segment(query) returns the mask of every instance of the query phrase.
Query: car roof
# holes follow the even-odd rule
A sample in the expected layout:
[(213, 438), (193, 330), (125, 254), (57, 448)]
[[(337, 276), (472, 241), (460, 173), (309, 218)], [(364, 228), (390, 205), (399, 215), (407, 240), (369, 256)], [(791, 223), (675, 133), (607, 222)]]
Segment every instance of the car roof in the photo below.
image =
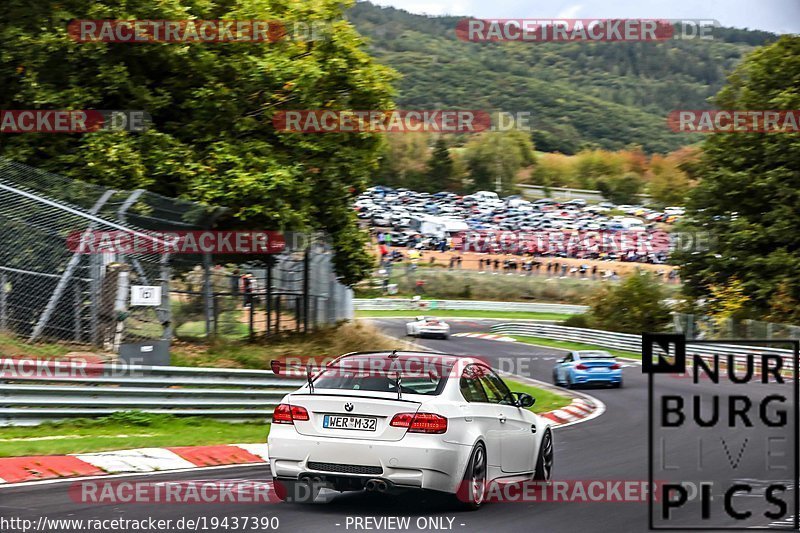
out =
[(614, 358), (615, 356), (604, 350), (581, 350), (572, 352), (580, 357), (594, 357), (592, 356), (599, 357), (605, 357)]
[(427, 361), (435, 362), (447, 367), (451, 367), (458, 363), (462, 364), (477, 363), (492, 367), (487, 363), (476, 356), (422, 351), (405, 351), (395, 350), (393, 351), (383, 350), (381, 351), (355, 352), (348, 353), (343, 355), (331, 362), (331, 364), (335, 363), (344, 359), (353, 360), (361, 359), (364, 360), (374, 360), (386, 358), (390, 356), (396, 356), (395, 359), (401, 362), (418, 360), (423, 358)]

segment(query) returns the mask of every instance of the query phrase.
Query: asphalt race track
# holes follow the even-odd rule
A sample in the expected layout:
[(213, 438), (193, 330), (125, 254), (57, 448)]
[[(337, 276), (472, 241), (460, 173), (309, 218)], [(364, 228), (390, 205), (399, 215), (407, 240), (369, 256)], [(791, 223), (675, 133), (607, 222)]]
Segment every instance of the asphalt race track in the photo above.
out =
[[(185, 517), (278, 517), (278, 532), (392, 531), (543, 532), (636, 532), (648, 530), (648, 507), (646, 502), (535, 502), (491, 503), (476, 512), (461, 511), (440, 497), (413, 493), (396, 497), (368, 494), (349, 494), (336, 497), (326, 504), (305, 505), (244, 503), (207, 505), (179, 504), (87, 504), (74, 502), (67, 490), (74, 480), (0, 489), (0, 518), (20, 517), (37, 521), (39, 517), (83, 519), (96, 518), (169, 518), (175, 520)], [(610, 480), (643, 481), (648, 480), (647, 381), (638, 365), (624, 368), (625, 386), (621, 389), (594, 388), (583, 391), (605, 403), (606, 412), (594, 419), (555, 430), (556, 449), (554, 478), (560, 480)], [(522, 344), (452, 336), (447, 340), (419, 340), (420, 344), (434, 350), (483, 356), (501, 369), (512, 360), (528, 360), (524, 366), (530, 377), (549, 382), (555, 357), (564, 352)], [(722, 469), (727, 465), (707, 458), (731, 456), (765, 456), (764, 442), (754, 437), (740, 455), (741, 442), (728, 442), (730, 451), (713, 445), (715, 428), (706, 428), (709, 444), (703, 451), (703, 479), (746, 479), (757, 485), (764, 473), (757, 468), (741, 466), (742, 470), (733, 474)], [(149, 480), (167, 483), (190, 480), (245, 480), (270, 482), (270, 473), (264, 466), (196, 470), (189, 472), (125, 477), (125, 481)], [(730, 527), (764, 527), (773, 522), (761, 512), (769, 508), (756, 493), (732, 499), (734, 506), (754, 509), (753, 515), (747, 520), (735, 521), (719, 516), (721, 494), (715, 492), (713, 509), (715, 521)], [(658, 389), (690, 397), (695, 390), (687, 380), (662, 378)], [(488, 330), (484, 321), (449, 319), (453, 333)], [(374, 319), (381, 329), (392, 335), (403, 336), (405, 319)], [(695, 434), (677, 437), (691, 460), (697, 455)], [(773, 384), (746, 385), (747, 394), (756, 400), (772, 390)], [(410, 517), (409, 527), (400, 528), (376, 521), (383, 517)], [(717, 385), (720, 394), (731, 391), (732, 385)], [(688, 507), (698, 512), (699, 503), (689, 503)], [(356, 517), (370, 517), (370, 521), (356, 521)], [(793, 509), (791, 492), (786, 500)], [(785, 479), (790, 480), (792, 475), (787, 469)], [(246, 531), (268, 530), (247, 527)], [(232, 530), (210, 527), (204, 530)]]

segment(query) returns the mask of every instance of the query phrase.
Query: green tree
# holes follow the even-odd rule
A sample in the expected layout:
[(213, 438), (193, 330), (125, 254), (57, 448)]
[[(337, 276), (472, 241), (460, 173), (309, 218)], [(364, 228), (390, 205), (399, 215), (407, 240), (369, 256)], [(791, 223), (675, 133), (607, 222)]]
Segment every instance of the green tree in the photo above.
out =
[(643, 332), (656, 332), (664, 330), (671, 320), (670, 310), (663, 302), (666, 294), (657, 279), (651, 273), (642, 273), (629, 276), (617, 285), (608, 286), (590, 298), (588, 303), (590, 307), (588, 321), (591, 327), (604, 330), (639, 334)]
[(427, 190), (434, 192), (451, 189), (453, 184), (452, 182), (454, 174), (454, 162), (450, 155), (447, 142), (443, 137), (439, 137), (436, 142), (428, 164), (427, 178), (428, 184)]
[(617, 204), (634, 204), (639, 202), (637, 195), (641, 192), (644, 184), (641, 178), (631, 173), (620, 176), (602, 178), (597, 181), (597, 187), (604, 197)]
[(520, 170), (535, 163), (534, 147), (529, 135), (522, 131), (509, 131), (507, 132), (492, 132), (479, 134), (467, 143), (464, 150), (466, 162), (473, 190), (491, 190), (503, 194), (509, 194), (514, 191), (515, 179)]
[(678, 164), (673, 161), (655, 155), (652, 159), (648, 176), (648, 191), (654, 201), (663, 206), (680, 205), (684, 205), (690, 188), (690, 182), (686, 173), (679, 168)]
[(379, 166), (375, 181), (380, 184), (396, 187), (404, 187), (412, 189), (417, 189), (425, 183), (426, 163), (429, 157), (428, 135), (424, 133), (394, 133), (386, 135), (386, 142), (381, 152)]
[[(749, 298), (747, 305), (754, 315), (769, 315), (774, 320), (797, 318), (774, 298), (781, 293), (783, 302), (800, 300), (800, 197), (800, 137), (795, 133), (713, 134), (704, 142), (699, 184), (691, 193), (688, 213), (695, 226), (710, 233), (715, 246), (704, 253), (692, 250), (675, 256), (674, 260), (682, 266), (681, 276), (690, 295), (707, 296), (713, 286), (725, 286), (734, 275), (741, 281), (743, 294)], [(800, 37), (784, 36), (771, 45), (757, 49), (729, 76), (728, 83), (717, 95), (716, 104), (721, 109), (796, 110), (800, 105)]]
[[(383, 109), (392, 107), (390, 83), (396, 74), (375, 62), (366, 51), (364, 40), (342, 16), (349, 3), (334, 0), (300, 3), (283, 0), (229, 0), (218, 2), (195, 0), (65, 0), (53, 3), (6, 0), (0, 3), (0, 109), (137, 109), (149, 112), (154, 126), (144, 134), (101, 132), (82, 135), (4, 135), (0, 155), (67, 176), (118, 187), (141, 188), (227, 207), (231, 217), (221, 223), (231, 227), (327, 231), (335, 247), (337, 274), (349, 285), (364, 277), (371, 264), (351, 206), (353, 195), (365, 187), (384, 139), (377, 134), (303, 134), (278, 132), (272, 123), (276, 111), (294, 109)], [(77, 43), (66, 34), (70, 19), (178, 19), (279, 20), (292, 29), (294, 22), (324, 24), (325, 30), (310, 40), (288, 38), (274, 43), (162, 44)]]

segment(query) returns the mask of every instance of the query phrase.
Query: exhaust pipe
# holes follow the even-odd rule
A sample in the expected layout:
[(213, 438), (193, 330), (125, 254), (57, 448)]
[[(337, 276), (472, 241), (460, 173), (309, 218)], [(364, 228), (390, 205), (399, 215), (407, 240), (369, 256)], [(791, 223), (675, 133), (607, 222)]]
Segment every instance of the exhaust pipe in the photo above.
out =
[(377, 480), (375, 483), (375, 490), (380, 493), (385, 493), (388, 487), (386, 483), (382, 480)]
[(372, 492), (376, 490), (376, 484), (377, 484), (376, 480), (368, 480), (365, 484), (365, 490)]

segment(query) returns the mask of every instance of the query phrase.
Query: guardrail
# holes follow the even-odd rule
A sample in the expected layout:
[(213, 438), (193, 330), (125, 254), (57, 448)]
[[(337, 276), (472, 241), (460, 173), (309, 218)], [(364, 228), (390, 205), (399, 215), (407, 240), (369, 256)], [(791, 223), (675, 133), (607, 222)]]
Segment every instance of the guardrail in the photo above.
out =
[[(547, 197), (571, 199), (600, 200), (605, 200), (603, 194), (598, 190), (581, 189), (562, 187), (549, 187), (534, 185), (522, 184), (518, 184), (518, 186), (524, 194), (536, 197)], [(648, 201), (651, 197), (646, 194), (637, 194), (636, 197), (643, 201)]]
[(0, 426), (29, 425), (72, 418), (106, 416), (118, 411), (137, 410), (149, 413), (168, 414), (179, 416), (198, 416), (236, 420), (258, 419), (269, 420), (275, 407), (282, 396), (302, 385), (306, 380), (277, 377), (271, 371), (253, 370), (158, 366), (88, 365), (47, 361), (25, 361), (4, 359), (0, 363), (4, 367), (0, 377)]
[[(491, 332), (509, 335), (531, 336), (556, 340), (576, 342), (637, 353), (641, 353), (641, 335), (620, 333), (589, 329), (560, 326), (547, 324), (525, 323), (502, 323), (491, 326)], [(715, 355), (734, 355), (738, 364), (750, 354), (755, 355), (769, 354), (782, 356), (785, 368), (793, 368), (792, 350), (769, 347), (714, 344), (690, 344), (686, 348), (687, 354), (696, 354), (703, 357), (711, 357)]]
[(473, 310), (496, 311), (545, 312), (569, 315), (585, 313), (589, 307), (580, 305), (560, 304), (529, 302), (509, 302), (466, 300), (421, 300), (390, 298), (376, 298), (374, 299), (354, 299), (354, 310), (361, 310)]

